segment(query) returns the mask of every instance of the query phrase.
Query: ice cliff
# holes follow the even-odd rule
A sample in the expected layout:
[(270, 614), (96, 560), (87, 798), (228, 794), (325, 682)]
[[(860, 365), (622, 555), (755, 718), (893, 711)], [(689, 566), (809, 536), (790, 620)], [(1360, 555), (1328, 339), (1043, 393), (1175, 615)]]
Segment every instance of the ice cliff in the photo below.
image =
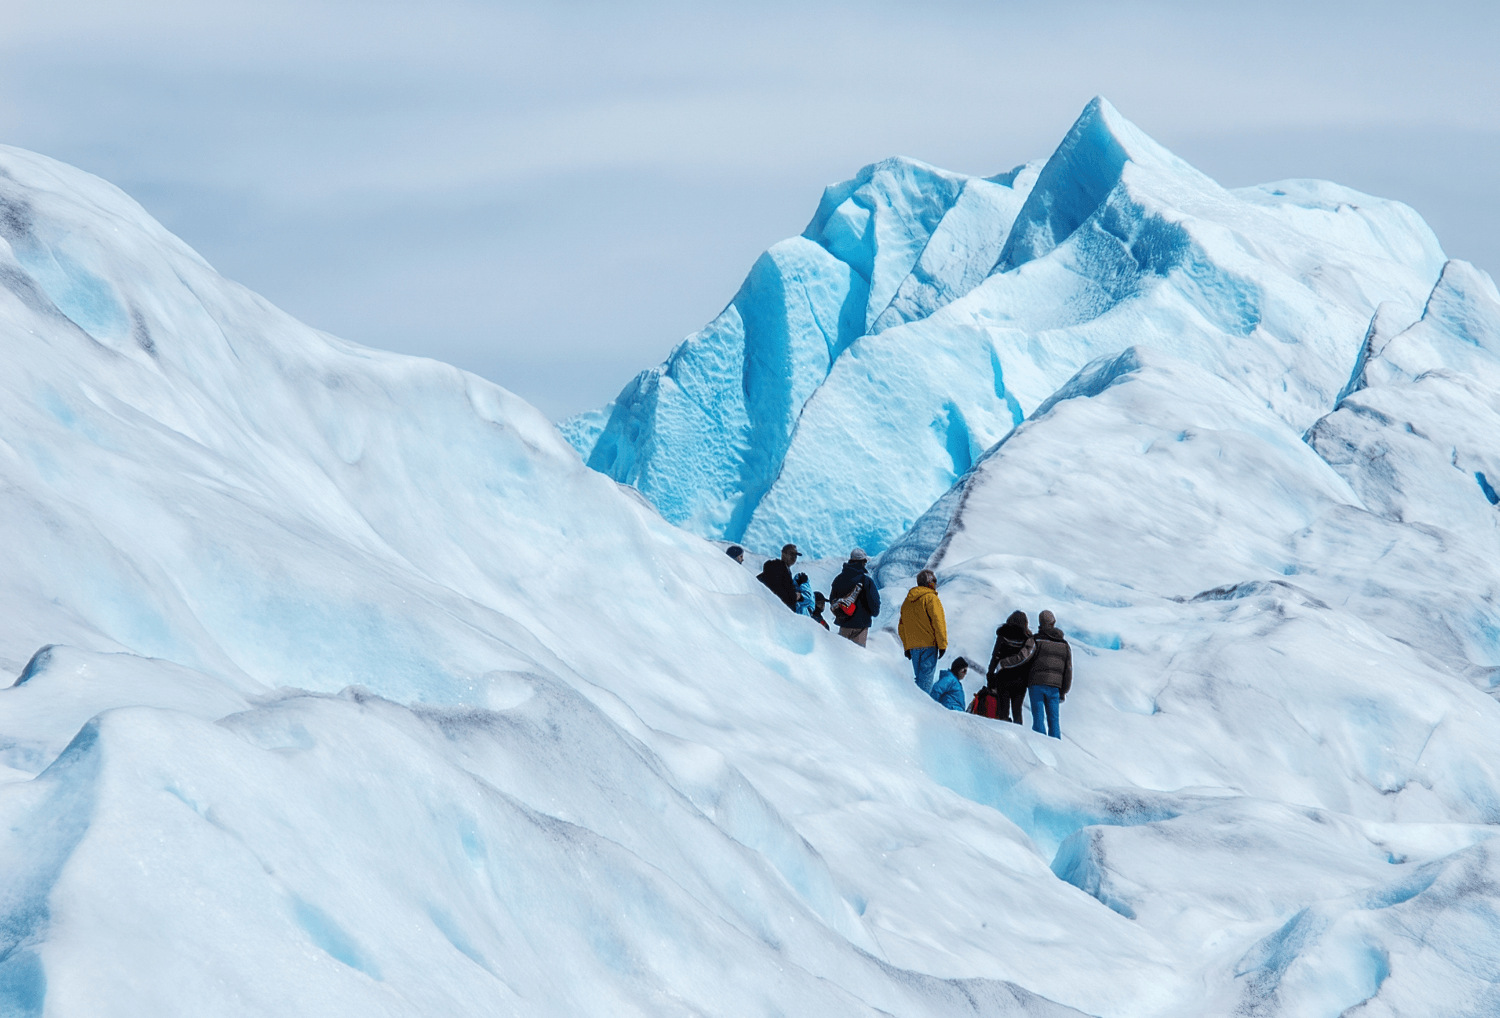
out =
[(1327, 183), (1301, 180), (1229, 192), (1158, 145), (1100, 98), (1084, 110), (1051, 158), (994, 178), (965, 178), (899, 158), (865, 168), (855, 179), (829, 188), (805, 232), (766, 251), (722, 315), (625, 388), (609, 408), (564, 423), (563, 431), (592, 467), (639, 490), (671, 521), (700, 534), (771, 551), (790, 540), (819, 557), (887, 547), (989, 448), (1087, 362), (1141, 343), (1169, 351), (1269, 403), (1279, 418), (1304, 429), (1329, 410), (1345, 382), (1367, 324), (1380, 302), (1419, 309), (1445, 260), (1435, 237), (1410, 208)]

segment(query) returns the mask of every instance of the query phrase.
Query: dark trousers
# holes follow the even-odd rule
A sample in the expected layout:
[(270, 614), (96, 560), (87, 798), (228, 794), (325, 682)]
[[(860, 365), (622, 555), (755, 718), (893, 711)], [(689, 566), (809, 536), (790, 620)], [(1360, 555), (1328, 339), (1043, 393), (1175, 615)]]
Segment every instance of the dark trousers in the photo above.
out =
[(1027, 691), (1025, 687), (1012, 689), (1001, 694), (1002, 703), (1008, 701), (1010, 713), (1008, 720), (1018, 724), (1022, 724), (1022, 705), (1026, 698)]
[(1022, 705), (1026, 698), (1027, 688), (1021, 687), (1005, 689), (991, 686), (999, 701), (999, 711), (998, 720), (1006, 720), (1018, 724), (1024, 723), (1021, 715)]

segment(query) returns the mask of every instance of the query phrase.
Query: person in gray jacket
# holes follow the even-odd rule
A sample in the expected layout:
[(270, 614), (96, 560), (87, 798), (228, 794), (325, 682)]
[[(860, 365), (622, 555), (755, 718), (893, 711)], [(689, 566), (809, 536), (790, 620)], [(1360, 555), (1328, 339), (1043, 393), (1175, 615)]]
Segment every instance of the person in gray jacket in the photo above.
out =
[[(1062, 631), (1056, 627), (1055, 614), (1048, 609), (1039, 614), (1039, 627), (1035, 637), (1035, 649), (1028, 678), (1031, 711), (1034, 731), (1060, 739), (1059, 708), (1071, 688), (1072, 674), (1071, 649)], [(1042, 724), (1045, 715), (1046, 729)]]

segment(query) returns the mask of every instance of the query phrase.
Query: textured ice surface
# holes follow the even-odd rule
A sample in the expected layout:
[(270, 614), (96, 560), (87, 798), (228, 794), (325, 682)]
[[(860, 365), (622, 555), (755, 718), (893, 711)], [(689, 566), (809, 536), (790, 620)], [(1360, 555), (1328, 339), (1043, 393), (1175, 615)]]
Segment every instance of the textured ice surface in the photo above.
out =
[[(969, 816), (969, 851), (1008, 853), (1042, 901), (1062, 886), (1011, 820), (962, 800), (912, 764), (925, 727), (952, 728), (906, 680), (897, 660), (879, 662), (791, 613), (717, 548), (667, 524), (632, 492), (584, 466), (545, 418), (508, 392), (445, 365), (358, 348), (302, 326), (214, 271), (110, 185), (17, 149), (0, 149), (0, 534), (10, 554), (0, 580), (0, 665), (15, 679), (0, 688), (0, 1015), (18, 1015), (1068, 1014), (1009, 979), (978, 902), (951, 916), (976, 938), (965, 965), (921, 969), (927, 936), (919, 888), (948, 885), (915, 855), (857, 877), (842, 860)], [(1094, 938), (1119, 987), (1072, 996), (1091, 1006), (1147, 985), (1137, 951)], [(887, 804), (853, 833), (828, 816), (878, 800)], [(1064, 985), (1059, 966), (1027, 982)], [(1005, 893), (998, 874), (983, 881), (991, 899)], [(905, 890), (891, 901), (880, 890), (894, 877)], [(1091, 902), (1067, 905), (1083, 926)]]
[[(1227, 194), (1181, 166), (1099, 104), (1060, 150), (1078, 187), (1032, 168), (988, 183), (895, 161), (827, 194), (814, 232), (769, 252), (746, 287), (798, 299), (737, 305), (642, 386), (662, 397), (616, 403), (651, 442), (614, 447), (648, 473), (671, 459), (663, 407), (741, 459), (697, 455), (694, 468), (735, 494), (765, 482), (761, 506), (811, 457), (806, 421), (842, 408), (923, 438), (898, 444), (872, 426), (860, 439), (889, 466), (888, 503), (918, 522), (876, 564), (892, 606), (928, 561), (937, 569), (954, 653), (986, 661), (995, 627), (1013, 608), (1056, 610), (1078, 661), (1060, 740), (943, 709), (916, 689), (885, 614), (864, 651), (792, 614), (717, 546), (667, 524), (635, 491), (585, 467), (554, 428), (510, 393), (443, 365), (361, 349), (306, 328), (218, 275), (111, 186), (38, 156), (0, 149), (0, 490), (0, 664), (17, 682), (0, 689), (0, 1014), (9, 1015), (1054, 1015), (1495, 1014), (1500, 704), (1496, 290), (1483, 272), (1442, 258), (1410, 211), (1325, 184), (1291, 183)], [(840, 519), (865, 482), (851, 465), (848, 484), (811, 491), (797, 511)], [(1156, 238), (1179, 230), (1207, 254), (1156, 273)], [(749, 403), (734, 334), (762, 336)], [(1252, 282), (1259, 322), (1243, 325), (1228, 279)], [(687, 500), (692, 511), (756, 521), (759, 508)], [(749, 430), (788, 443), (780, 461), (750, 457)], [(919, 336), (980, 363), (910, 354)], [(1104, 279), (1130, 295), (1084, 315)], [(800, 424), (762, 412), (803, 399)]]
[(1303, 434), (1264, 400), (1171, 354), (1144, 345), (1089, 363), (991, 451), (884, 555), (876, 570), (884, 587), (903, 590), (916, 568), (936, 567), (956, 654), (988, 647), (994, 625), (1014, 608), (1054, 610), (1078, 653), (1077, 674), (1092, 677), (1063, 707), (1064, 736), (1123, 770), (1135, 787), (1173, 790), (1174, 811), (1140, 825), (1077, 826), (1058, 844), (1052, 870), (1120, 916), (1195, 955), (1204, 972), (1204, 998), (1191, 1013), (1324, 1014), (1492, 1013), (1500, 1003), (1493, 957), (1500, 929), (1491, 838), (1500, 820), (1500, 768), (1484, 746), (1500, 721), (1492, 695), (1500, 666), (1500, 511), (1480, 480), (1500, 468), (1500, 298), (1487, 275), (1452, 261), (1414, 315), (1383, 305), (1368, 328), (1347, 396)]
[(639, 489), (670, 520), (698, 533), (772, 553), (788, 540), (820, 557), (888, 547), (981, 455), (1088, 361), (1146, 343), (1225, 379), (1301, 431), (1328, 411), (1346, 384), (1372, 316), (1384, 302), (1389, 320), (1414, 321), (1444, 262), (1437, 240), (1410, 208), (1325, 182), (1298, 180), (1229, 192), (1158, 145), (1101, 99), (1091, 102), (1050, 159), (996, 178), (963, 178), (904, 160), (887, 160), (828, 190), (805, 234), (767, 251), (723, 315), (625, 388), (610, 409), (564, 423), (564, 431), (592, 467)]

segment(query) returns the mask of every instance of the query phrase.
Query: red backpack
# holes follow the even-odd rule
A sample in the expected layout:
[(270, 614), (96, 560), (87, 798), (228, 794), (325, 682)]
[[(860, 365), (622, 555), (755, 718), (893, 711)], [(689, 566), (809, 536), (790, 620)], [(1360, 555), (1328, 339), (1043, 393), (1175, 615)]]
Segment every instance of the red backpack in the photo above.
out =
[(861, 580), (846, 595), (830, 602), (834, 610), (835, 618), (841, 624), (851, 618), (857, 609), (859, 596), (862, 592), (864, 584)]
[(983, 686), (977, 691), (966, 712), (988, 718), (995, 719), (1000, 716), (1001, 698), (987, 686)]

